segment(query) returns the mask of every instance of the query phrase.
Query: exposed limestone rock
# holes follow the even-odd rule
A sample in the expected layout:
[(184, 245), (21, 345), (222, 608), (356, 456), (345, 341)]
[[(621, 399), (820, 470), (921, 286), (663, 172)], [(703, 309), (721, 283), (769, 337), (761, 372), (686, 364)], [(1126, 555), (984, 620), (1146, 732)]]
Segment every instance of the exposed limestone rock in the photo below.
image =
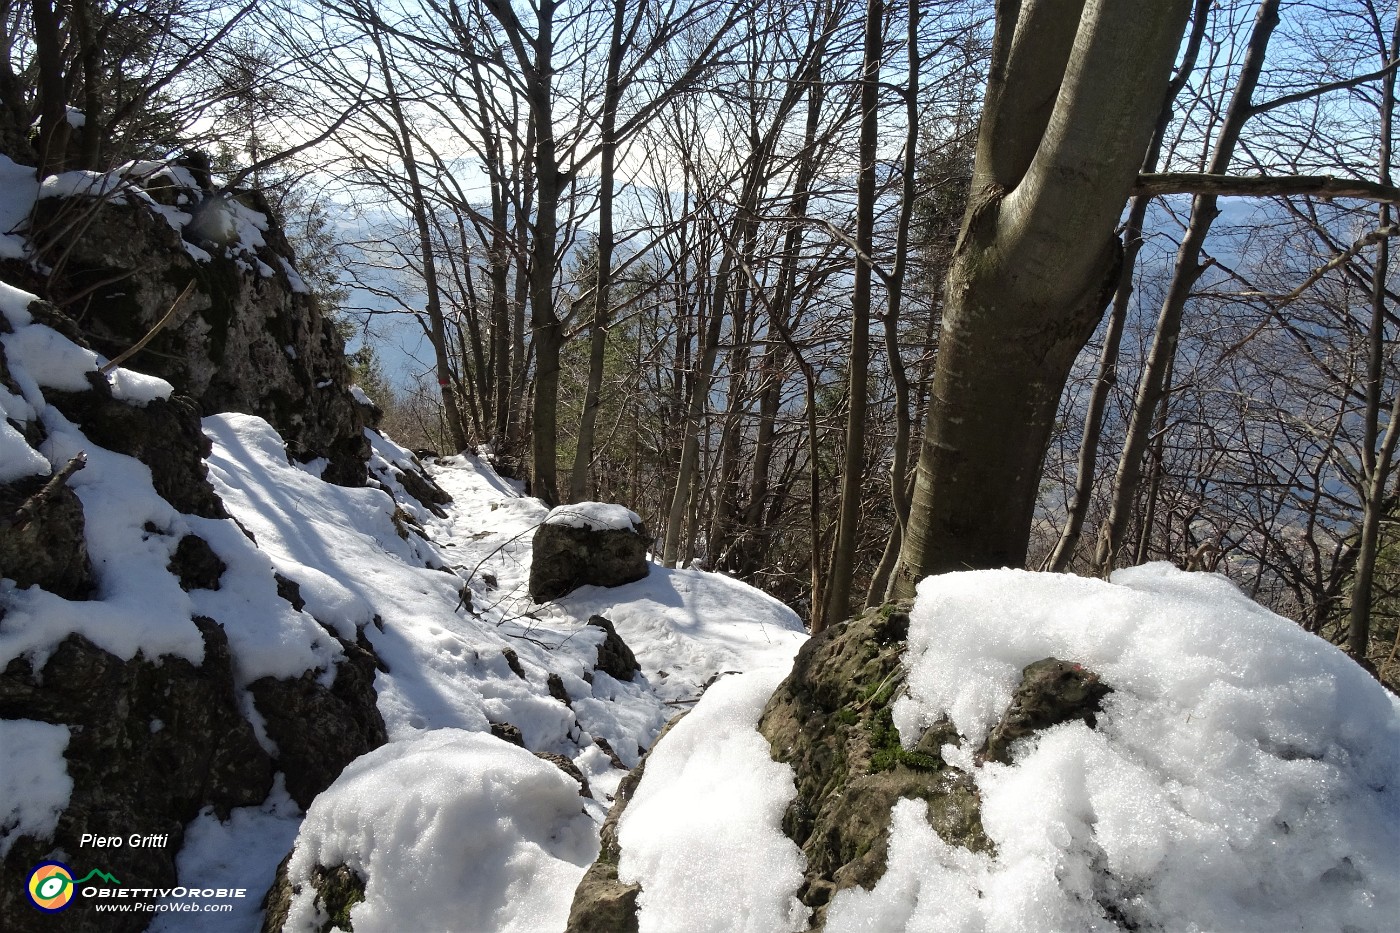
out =
[(205, 540), (193, 534), (187, 534), (180, 539), (167, 569), (179, 578), (181, 586), (187, 592), (194, 589), (219, 590), (221, 578), (227, 567)]
[(517, 653), (511, 647), (504, 647), (501, 652), (511, 671), (519, 678), (523, 680), (526, 679), (524, 671), (520, 663)]
[(509, 743), (522, 748), (526, 748), (522, 733), (519, 728), (510, 723), (494, 722), (490, 724), (491, 734)]
[(885, 873), (891, 807), (902, 796), (929, 801), (929, 818), (948, 842), (982, 852), (991, 847), (981, 828), (976, 791), (969, 776), (944, 764), (938, 751), (945, 742), (957, 743), (957, 735), (946, 722), (935, 726), (915, 750), (904, 750), (890, 718), (890, 705), (903, 686), (904, 674), (899, 664), (909, 625), (905, 610), (887, 605), (808, 640), (796, 657), (792, 674), (776, 690), (760, 720), (759, 731), (770, 741), (774, 758), (794, 766), (797, 795), (783, 818), (784, 831), (802, 848), (807, 860), (806, 880), (799, 892), (800, 900), (814, 909), (813, 930), (824, 928), (826, 907), (836, 892), (857, 885), (869, 888)]
[(643, 529), (598, 529), (546, 523), (538, 528), (534, 536), (528, 591), (536, 604), (556, 599), (583, 585), (618, 586), (644, 578), (648, 572), (646, 553), (650, 538)]
[[(351, 379), (342, 342), (331, 321), (295, 277), (291, 250), (260, 194), (239, 191), (233, 198), (269, 218), (259, 234), (265, 245), (231, 256), (226, 242), (217, 242), (210, 225), (192, 222), (184, 227), (189, 244), (212, 258), (196, 260), (171, 224), (143, 204), (81, 198), (40, 200), (36, 211), (35, 228), (57, 228), (81, 210), (85, 221), (70, 227), (75, 236), (65, 243), (68, 258), (59, 275), (46, 282), (46, 292), (57, 301), (76, 299), (73, 312), (89, 345), (112, 358), (133, 345), (164, 317), (187, 284), (196, 283), (167, 324), (128, 365), (168, 380), (180, 394), (193, 398), (201, 415), (230, 411), (258, 414), (279, 429), (296, 460), (329, 459), (322, 478), (345, 485), (364, 485), (368, 443), (363, 434), (367, 416), (349, 391)], [(148, 183), (152, 196), (185, 212), (227, 216), (227, 195), (172, 186), (167, 175)]]
[(452, 503), (452, 497), (427, 475), (419, 463), (416, 469), (401, 469), (395, 466), (391, 468), (392, 474), (405, 491), (431, 512), (441, 518), (447, 516), (442, 506)]
[(93, 578), (84, 535), (84, 514), (80, 500), (59, 476), (33, 476), (0, 486), (0, 576), (14, 580), (22, 588), (36, 585), (70, 600), (86, 599), (92, 589)]
[(45, 390), (45, 399), (79, 427), (92, 442), (113, 451), (134, 457), (150, 468), (154, 490), (183, 513), (222, 519), (227, 513), (209, 482), (204, 461), (213, 447), (202, 432), (199, 411), (189, 399), (174, 395), (168, 400), (156, 399), (138, 407), (114, 398), (106, 381), (95, 373), (88, 373), (91, 390), (83, 392), (63, 392), (51, 389)]
[(560, 754), (547, 752), (535, 752), (536, 757), (549, 762), (553, 764), (570, 777), (580, 784), (579, 796), (589, 798), (593, 797), (589, 783), (583, 773), (572, 760)]
[[(900, 664), (908, 633), (907, 607), (887, 605), (811, 638), (798, 652), (791, 675), (777, 688), (760, 721), (759, 730), (770, 742), (774, 759), (792, 764), (798, 793), (783, 818), (784, 831), (802, 848), (807, 860), (806, 879), (798, 897), (814, 910), (812, 930), (824, 930), (827, 906), (839, 891), (858, 885), (869, 890), (885, 874), (891, 809), (901, 797), (926, 800), (928, 821), (946, 842), (980, 853), (995, 849), (982, 827), (979, 795), (972, 775), (945, 763), (940, 750), (947, 744), (961, 745), (961, 738), (946, 719), (932, 725), (912, 748), (904, 748), (891, 718), (891, 704), (904, 689), (905, 673)], [(974, 760), (1008, 761), (1012, 742), (1060, 722), (1081, 718), (1093, 728), (1100, 702), (1109, 690), (1093, 672), (1052, 657), (1028, 666), (1012, 703)]]
[(308, 671), (295, 680), (260, 679), (248, 685), (258, 711), (265, 721), (267, 734), (277, 746), (276, 767), (285, 773), (287, 792), (305, 810), (318, 793), (330, 786), (349, 762), (387, 742), (387, 731), (377, 707), (374, 686), (376, 659), (365, 640), (358, 644), (338, 639), (347, 657), (337, 664), (333, 683), (329, 688), (320, 683), (318, 672)]
[(550, 672), (547, 676), (547, 690), (550, 696), (567, 707), (572, 708), (572, 704), (571, 699), (563, 683), (562, 677), (558, 673)]
[[(5, 860), (0, 895), (0, 914), (6, 931), (52, 933), (55, 919), (33, 909), (26, 901), (22, 882), (33, 864), (60, 851), (78, 861), (74, 868), (101, 867), (129, 885), (167, 888), (176, 882), (175, 858), (182, 843), (184, 826), (209, 804), (225, 819), (232, 807), (258, 805), (272, 789), (273, 767), (236, 703), (228, 643), (222, 628), (208, 619), (196, 618), (206, 648), (200, 666), (177, 657), (119, 659), (77, 635), (65, 639), (37, 672), (25, 659), (12, 660), (0, 676), (0, 718), (25, 718), (66, 725), (71, 735), (65, 756), (74, 791), (51, 839), (19, 838)], [(88, 900), (79, 898), (62, 916), (62, 929), (124, 933), (144, 929), (153, 914), (95, 914)], [(102, 850), (100, 861), (78, 844), (83, 833), (126, 835), (133, 832), (169, 835), (165, 847), (124, 847)]]
[[(316, 864), (312, 869), (310, 883), (316, 892), (315, 903), (328, 917), (317, 933), (329, 933), (336, 929), (354, 933), (350, 913), (354, 906), (364, 900), (366, 883), (355, 871), (343, 865), (328, 869)], [(279, 865), (275, 882), (264, 898), (263, 905), (265, 912), (261, 930), (265, 933), (280, 933), (287, 920), (293, 896), (300, 893), (300, 886), (293, 887), (287, 879), (287, 868), (291, 857), (290, 852)]]
[(1030, 665), (1023, 670), (1021, 682), (1006, 713), (990, 732), (980, 755), (984, 759), (1007, 764), (1011, 762), (1010, 745), (1017, 740), (1060, 723), (1081, 719), (1092, 729), (1096, 724), (1096, 714), (1101, 712), (1101, 701), (1111, 690), (1096, 674), (1077, 664), (1047, 657)]
[(594, 615), (588, 621), (589, 625), (603, 629), (607, 635), (599, 646), (595, 668), (620, 681), (627, 682), (640, 670), (640, 665), (631, 649), (616, 631), (613, 623), (604, 616)]

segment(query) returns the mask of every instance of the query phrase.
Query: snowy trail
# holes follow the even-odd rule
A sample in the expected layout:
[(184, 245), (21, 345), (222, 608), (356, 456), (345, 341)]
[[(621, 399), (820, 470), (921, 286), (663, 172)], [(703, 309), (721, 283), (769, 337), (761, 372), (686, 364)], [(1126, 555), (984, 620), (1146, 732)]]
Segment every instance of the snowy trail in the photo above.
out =
[[(357, 760), (303, 815), (282, 794), (223, 823), (208, 813), (193, 824), (180, 863), (182, 877), (212, 870), (246, 879), (249, 890), (265, 890), (292, 837), (297, 840), (289, 877), (301, 885), (286, 930), (314, 929), (323, 919), (308, 880), (315, 864), (344, 863), (367, 879), (366, 901), (353, 914), (357, 930), (415, 929), (446, 917), (471, 917), (469, 929), (486, 933), (562, 930), (574, 886), (596, 854), (596, 832), (618, 785), (673, 715), (690, 707), (717, 673), (785, 671), (806, 635), (792, 610), (746, 585), (717, 574), (650, 565), (646, 579), (616, 588), (587, 587), (539, 606), (527, 594), (533, 532), (550, 511), (471, 454), (432, 463), (428, 473), (453, 499), (439, 517), (405, 493), (394, 472), (415, 467), (411, 454), (375, 434), (370, 468), (384, 490), (343, 490), (286, 461), (278, 438), (260, 419), (229, 415), (206, 419), (215, 448), (209, 464), (219, 493), (281, 575), (299, 584), (309, 612), (347, 636), (361, 630), (388, 668), (375, 681), (391, 744)], [(641, 664), (641, 672), (623, 683), (594, 667), (605, 631), (587, 622), (595, 614), (608, 618)], [(405, 899), (403, 870), (432, 864), (435, 892)], [(561, 755), (575, 765), (591, 787), (592, 799), (578, 797), (579, 784), (535, 753)], [(253, 930), (260, 918), (252, 904), (247, 912), (221, 916), (219, 930)], [(525, 749), (487, 734), (495, 723), (518, 728)], [(491, 883), (470, 880), (484, 860), (496, 865)], [(423, 531), (402, 537), (403, 512)]]

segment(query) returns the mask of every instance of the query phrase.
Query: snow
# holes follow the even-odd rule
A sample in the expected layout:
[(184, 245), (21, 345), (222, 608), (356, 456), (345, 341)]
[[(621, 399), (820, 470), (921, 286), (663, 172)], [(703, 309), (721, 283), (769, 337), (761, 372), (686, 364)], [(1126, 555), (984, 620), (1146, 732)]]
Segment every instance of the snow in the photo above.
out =
[(0, 280), (0, 311), (12, 329), (17, 329), (31, 324), (33, 319), (27, 309), (32, 302), (36, 300), (36, 296), (8, 284)]
[(546, 619), (555, 612), (582, 619), (598, 613), (608, 618), (637, 657), (644, 673), (661, 696), (673, 702), (693, 698), (716, 672), (768, 669), (789, 670), (792, 658), (807, 636), (800, 620), (791, 609), (766, 594), (734, 579), (697, 569), (670, 569), (652, 564), (645, 579), (629, 585), (620, 600), (612, 589), (586, 586), (552, 603), (544, 612)]
[(287, 259), (279, 256), (280, 264), (288, 280), (290, 288), (294, 293), (301, 294), (312, 294), (311, 290), (304, 280)]
[(582, 502), (557, 507), (550, 511), (544, 520), (544, 524), (595, 530), (633, 530), (641, 526), (641, 519), (636, 513), (619, 505), (596, 502)]
[(480, 733), (443, 728), (386, 746), (358, 758), (308, 809), (289, 867), (289, 879), (302, 890), (294, 897), (285, 930), (295, 933), (320, 929), (326, 918), (314, 903), (314, 889), (309, 883), (313, 866), (347, 866), (367, 881), (364, 900), (353, 907), (349, 916), (357, 932), (467, 929), (505, 933), (537, 933), (564, 928), (574, 887), (598, 852), (597, 828), (581, 807), (578, 784), (553, 765), (522, 749)]
[(917, 742), (924, 728), (946, 713), (964, 737), (963, 765), (1008, 704), (1024, 666), (1049, 655), (1082, 663), (1112, 687), (1095, 730), (1075, 720), (1021, 742), (1010, 766), (989, 762), (973, 770), (995, 857), (949, 847), (928, 826), (919, 803), (906, 801), (895, 807), (888, 872), (872, 892), (843, 891), (833, 900), (827, 930), (1117, 930), (1095, 901), (1108, 899), (1144, 929), (1262, 931), (1286, 929), (1380, 931), (1400, 914), (1400, 715), (1385, 691), (1337, 649), (1253, 603), (1224, 578), (1151, 565), (1115, 573), (1111, 582), (1007, 570), (945, 575), (923, 581), (913, 613), (908, 651), (909, 693), (895, 705), (895, 721), (907, 746)]
[[(102, 173), (83, 170), (75, 170), (47, 177), (39, 184), (38, 199), (80, 197), (104, 197), (124, 187), (126, 181), (120, 172)], [(113, 201), (120, 203), (123, 199), (119, 194)]]
[[(37, 196), (39, 185), (34, 168), (17, 164), (7, 157), (0, 154), (0, 259), (24, 259), (26, 252), (26, 239), (16, 231), (26, 223), (34, 201)], [(11, 286), (0, 284), (0, 291), (9, 290)]]
[(772, 761), (767, 742), (755, 729), (765, 703), (786, 672), (769, 669), (721, 678), (705, 694), (693, 711), (673, 727), (648, 758), (644, 777), (619, 823), (619, 881), (641, 884), (638, 921), (641, 933), (663, 933), (683, 928), (688, 933), (787, 933), (806, 929), (809, 910), (796, 899), (806, 863), (799, 848), (781, 830), (783, 810), (796, 795), (791, 767)]
[(16, 328), (13, 333), (0, 336), (8, 358), (20, 360), (26, 373), (38, 386), (72, 392), (84, 391), (90, 388), (86, 375), (98, 369), (98, 357), (96, 353), (81, 347), (49, 327), (35, 324)]
[[(211, 808), (206, 808), (185, 827), (184, 843), (176, 862), (179, 885), (187, 887), (245, 889), (248, 895), (223, 901), (233, 908), (226, 912), (202, 914), (199, 923), (200, 933), (249, 933), (260, 928), (262, 917), (261, 899), (274, 881), (276, 866), (291, 848), (303, 815), (286, 792), (281, 773), (277, 775), (271, 794), (261, 806), (232, 809), (228, 821), (220, 821)], [(183, 933), (190, 928), (189, 917), (177, 912), (158, 912), (147, 933)]]
[(109, 380), (114, 397), (139, 407), (143, 407), (151, 401), (158, 399), (168, 399), (173, 392), (173, 386), (161, 378), (118, 367), (109, 374)]
[(7, 399), (15, 399), (7, 393), (0, 390), (0, 484), (12, 482), (23, 477), (35, 475), (46, 475), (51, 472), (48, 460), (28, 445), (23, 435), (9, 423)]
[(60, 815), (67, 806), (73, 786), (64, 756), (70, 735), (68, 727), (19, 718), (19, 720), (0, 720), (0, 748), (4, 749), (5, 765), (0, 771), (0, 858), (4, 858), (20, 835), (48, 840), (57, 826)]

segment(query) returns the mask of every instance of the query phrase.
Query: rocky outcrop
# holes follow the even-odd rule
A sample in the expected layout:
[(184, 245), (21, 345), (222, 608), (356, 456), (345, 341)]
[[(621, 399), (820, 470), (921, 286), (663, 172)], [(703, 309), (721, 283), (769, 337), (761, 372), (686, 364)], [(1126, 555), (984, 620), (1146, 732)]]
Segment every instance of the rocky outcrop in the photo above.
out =
[[(798, 653), (791, 675), (777, 688), (760, 721), (759, 730), (770, 741), (773, 758), (793, 765), (797, 794), (782, 820), (785, 833), (802, 848), (808, 864), (799, 898), (813, 909), (813, 930), (823, 929), (828, 905), (837, 892), (858, 885), (869, 890), (885, 874), (891, 809), (901, 797), (926, 801), (928, 820), (946, 842), (982, 853), (994, 850), (981, 825), (980, 799), (972, 774), (946, 763), (941, 754), (945, 745), (961, 746), (963, 740), (947, 720), (932, 724), (912, 747), (905, 748), (892, 721), (891, 705), (904, 689), (905, 673), (900, 664), (908, 632), (907, 606), (887, 605), (811, 638)], [(1108, 688), (1090, 670), (1052, 658), (1028, 666), (1012, 703), (973, 760), (1010, 761), (1015, 741), (1058, 723), (1079, 718), (1090, 724)]]
[[(316, 892), (314, 904), (326, 918), (317, 933), (330, 933), (336, 929), (353, 933), (353, 927), (350, 915), (352, 908), (365, 899), (366, 882), (355, 871), (343, 865), (328, 869), (316, 864), (311, 871), (310, 883)], [(287, 920), (293, 897), (301, 891), (300, 886), (294, 886), (288, 881), (287, 870), (291, 857), (290, 852), (278, 867), (276, 881), (264, 898), (263, 933), (280, 933)]]
[(887, 606), (816, 635), (799, 650), (792, 672), (774, 693), (760, 721), (759, 730), (770, 742), (774, 759), (793, 765), (797, 794), (784, 816), (783, 829), (802, 849), (807, 861), (806, 879), (797, 896), (814, 910), (814, 929), (823, 929), (828, 902), (838, 891), (858, 885), (869, 888), (885, 873), (891, 807), (902, 797), (928, 800), (930, 820), (949, 842), (983, 852), (991, 846), (981, 829), (975, 789), (969, 776), (946, 766), (938, 752), (944, 742), (957, 742), (957, 734), (946, 724), (936, 725), (914, 749), (904, 750), (891, 719), (891, 705), (905, 680), (900, 664), (909, 625), (906, 607)]
[[(28, 314), (78, 344), (115, 356), (145, 335), (192, 280), (192, 290), (130, 367), (166, 378), (177, 390), (168, 397), (126, 401), (95, 371), (81, 381), (24, 392), (11, 374), (30, 360), (9, 360), (0, 346), (0, 386), (27, 404), (9, 407), (9, 426), (36, 450), (64, 417), (82, 431), (84, 444), (133, 457), (149, 468), (151, 488), (183, 514), (215, 519), (228, 516), (205, 471), (210, 445), (201, 428), (201, 415), (230, 409), (261, 415), (280, 429), (298, 458), (327, 457), (323, 478), (355, 486), (366, 482), (364, 417), (351, 395), (339, 337), (309, 296), (298, 290), (286, 243), (271, 223), (251, 246), (208, 241), (128, 195), (125, 201), (62, 199), (40, 202), (40, 224), (77, 217), (63, 267), (49, 278), (5, 264), (4, 278), (68, 303), (32, 302)], [(42, 838), (9, 835), (0, 880), (0, 926), (7, 931), (51, 931), (56, 921), (27, 904), (25, 881), (34, 863), (54, 857), (85, 873), (96, 868), (120, 879), (124, 887), (169, 888), (178, 883), (175, 864), (186, 824), (207, 807), (225, 819), (233, 808), (262, 804), (281, 769), (289, 792), (302, 807), (337, 777), (347, 762), (387, 740), (373, 684), (380, 664), (363, 638), (347, 644), (330, 678), (315, 670), (290, 679), (261, 678), (242, 692), (224, 629), (211, 619), (196, 617), (204, 648), (199, 664), (172, 655), (118, 657), (78, 635), (9, 661), (0, 672), (0, 720), (35, 720), (68, 729), (64, 765), (73, 789), (53, 831)], [(85, 466), (80, 455), (50, 475), (23, 476), (0, 486), (0, 577), (72, 600), (98, 599), (85, 538), (101, 522), (67, 482)], [(226, 563), (200, 535), (183, 533), (171, 549), (167, 571), (188, 591), (217, 590), (228, 583)], [(95, 915), (92, 898), (78, 897), (58, 922), (64, 929), (125, 932), (145, 929), (155, 915), (144, 911)], [(95, 847), (79, 843), (83, 834), (156, 837), (158, 844)], [(152, 195), (188, 209), (211, 193), (172, 188)], [(277, 752), (264, 751), (247, 716), (251, 699)], [(278, 594), (298, 608), (304, 605), (294, 582), (278, 579)], [(172, 534), (147, 521), (148, 536)]]
[[(31, 866), (55, 852), (64, 852), (75, 871), (101, 868), (129, 886), (168, 888), (176, 883), (175, 859), (182, 843), (184, 827), (207, 805), (226, 818), (232, 807), (258, 805), (272, 788), (273, 766), (240, 710), (235, 693), (228, 643), (222, 628), (208, 619), (196, 618), (204, 640), (204, 660), (197, 666), (180, 657), (119, 659), (76, 634), (64, 640), (38, 670), (23, 658), (12, 660), (0, 676), (0, 718), (35, 720), (67, 726), (71, 734), (64, 758), (74, 788), (51, 839), (19, 838), (3, 862), (0, 909), (6, 931), (52, 933), (55, 920), (28, 905), (23, 882)], [(153, 915), (139, 912), (121, 915), (94, 913), (91, 899), (77, 898), (59, 922), (64, 930), (118, 932), (144, 930)], [(163, 837), (159, 846), (96, 849), (79, 845), (83, 833), (126, 836), (134, 832)]]
[(76, 457), (68, 466), (51, 476), (35, 476), (0, 485), (0, 577), (12, 579), (22, 588), (36, 585), (67, 599), (76, 600), (85, 599), (93, 587), (93, 577), (84, 534), (84, 514), (78, 497), (66, 484), (67, 478), (84, 464)]
[(304, 811), (319, 792), (330, 786), (349, 762), (387, 742), (386, 728), (378, 708), (374, 682), (378, 661), (363, 635), (357, 644), (338, 639), (347, 658), (336, 665), (335, 676), (329, 688), (320, 682), (319, 672), (309, 671), (294, 680), (260, 679), (248, 685), (268, 735), (277, 746), (276, 767), (285, 774), (288, 793)]
[(45, 391), (45, 400), (78, 426), (89, 440), (107, 449), (136, 458), (151, 470), (154, 490), (183, 513), (218, 518), (228, 515), (208, 480), (204, 459), (213, 448), (201, 429), (199, 408), (191, 399), (174, 394), (168, 399), (153, 399), (139, 407), (113, 397), (109, 384), (94, 372), (89, 374), (90, 390), (82, 392)]
[[(300, 461), (327, 458), (323, 479), (345, 485), (363, 485), (368, 445), (363, 435), (367, 415), (352, 396), (343, 343), (332, 322), (298, 278), (289, 244), (261, 196), (253, 192), (218, 193), (195, 186), (187, 173), (163, 172), (135, 183), (143, 185), (165, 215), (136, 199), (50, 198), (38, 202), (34, 228), (72, 231), (64, 239), (67, 259), (46, 284), (47, 294), (57, 302), (71, 302), (85, 342), (111, 358), (131, 347), (172, 311), (169, 320), (127, 365), (167, 380), (204, 415), (233, 411), (258, 415), (269, 421), (288, 442), (289, 453)], [(176, 301), (187, 286), (193, 287), (183, 301)]]
[(629, 527), (601, 527), (587, 523), (570, 524), (554, 520), (552, 516), (539, 526), (534, 536), (528, 591), (535, 602), (540, 603), (561, 597), (584, 585), (615, 587), (644, 578), (648, 571), (646, 556), (650, 538), (640, 524)]

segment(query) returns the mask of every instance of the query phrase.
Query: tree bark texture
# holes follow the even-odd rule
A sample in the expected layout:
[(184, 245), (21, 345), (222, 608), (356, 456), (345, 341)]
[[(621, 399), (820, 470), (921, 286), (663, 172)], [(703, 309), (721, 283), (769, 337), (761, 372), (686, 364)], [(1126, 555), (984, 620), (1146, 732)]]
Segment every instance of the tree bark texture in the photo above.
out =
[(931, 402), (911, 511), (893, 591), (900, 598), (911, 596), (918, 580), (929, 573), (1024, 564), (1042, 464), (1057, 403), (1075, 356), (1088, 340), (1115, 286), (1122, 249), (1113, 233), (1147, 147), (1191, 5), (1190, 0), (1025, 0), (1004, 0), (997, 5), (998, 17), (974, 174), (973, 193), (950, 271)]

